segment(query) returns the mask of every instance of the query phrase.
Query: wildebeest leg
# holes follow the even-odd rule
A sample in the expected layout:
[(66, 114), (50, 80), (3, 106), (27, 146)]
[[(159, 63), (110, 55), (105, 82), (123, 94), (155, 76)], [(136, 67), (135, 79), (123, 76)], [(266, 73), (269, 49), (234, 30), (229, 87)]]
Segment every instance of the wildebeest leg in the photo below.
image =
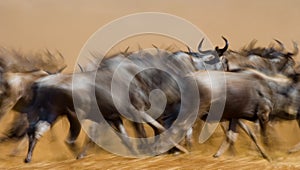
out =
[(65, 142), (70, 150), (71, 150), (74, 156), (76, 156), (78, 152), (79, 148), (78, 145), (75, 144), (75, 142), (79, 135), (81, 130), (81, 125), (74, 112), (69, 111), (69, 113), (66, 113), (69, 122), (70, 128), (69, 126), (69, 131), (67, 139), (66, 138)]
[(220, 123), (221, 127), (225, 135), (227, 132), (228, 127), (229, 128), (227, 124), (227, 122), (223, 121), (221, 122)]
[(154, 136), (158, 136), (162, 131), (160, 131), (157, 127), (150, 123), (147, 124), (152, 128), (154, 132)]
[[(159, 137), (159, 134), (163, 132), (161, 131), (157, 128), (157, 127), (150, 123), (147, 124), (151, 127), (151, 130), (152, 128), (154, 135), (154, 139), (153, 137), (154, 141), (149, 141), (155, 143), (159, 140), (160, 135)], [(157, 150), (159, 148), (154, 148), (154, 150)]]
[(259, 105), (257, 116), (258, 116), (259, 123), (261, 128), (261, 133), (263, 140), (264, 144), (267, 145), (269, 144), (269, 139), (267, 133), (267, 126), (269, 118), (269, 113), (270, 115), (271, 110), (270, 106), (267, 104), (263, 103), (263, 105), (262, 103), (260, 107)]
[(136, 136), (139, 138), (146, 138), (147, 136), (145, 129), (142, 123), (133, 122), (132, 124), (135, 130)]
[(87, 135), (86, 137), (85, 141), (86, 140), (83, 148), (80, 152), (76, 158), (76, 159), (80, 159), (85, 157), (86, 155), (87, 150), (92, 146), (94, 145), (94, 143)]
[(193, 127), (189, 128), (186, 134), (186, 145), (189, 150), (191, 150), (193, 141)]
[(264, 121), (259, 120), (259, 124), (261, 128), (260, 130), (263, 141), (263, 142), (267, 147), (269, 144), (269, 138), (267, 134), (267, 123)]
[(117, 131), (121, 133), (122, 134), (118, 135), (122, 141), (125, 146), (126, 146), (133, 155), (136, 155), (137, 154), (129, 140), (129, 137), (127, 132), (123, 124), (123, 121), (120, 119), (116, 119), (118, 120), (115, 120), (112, 122), (116, 128), (117, 130)]
[(49, 130), (50, 128), (50, 123), (49, 123), (46, 121), (40, 121), (34, 126), (36, 127), (31, 127), (28, 129), (28, 133), (29, 143), (28, 152), (26, 157), (24, 161), (25, 163), (29, 163), (31, 160), (33, 151), (36, 145), (38, 139), (43, 136), (43, 134)]
[(132, 125), (134, 129), (136, 136), (136, 137), (140, 138), (140, 142), (137, 147), (138, 147), (138, 151), (140, 151), (140, 153), (150, 152), (149, 150), (145, 150), (145, 148), (147, 149), (150, 147), (147, 147), (149, 143), (148, 142), (147, 135), (143, 124), (142, 123), (132, 122)]
[[(166, 131), (166, 129), (158, 122), (145, 112), (142, 111), (141, 110), (140, 115), (143, 119), (145, 121), (151, 124), (157, 128), (158, 130), (162, 131)], [(170, 142), (177, 148), (184, 153), (189, 153), (189, 151), (180, 145), (176, 143), (176, 142), (171, 139), (170, 138)]]
[(219, 149), (216, 154), (212, 155), (215, 157), (218, 157), (222, 155), (226, 150), (228, 150), (229, 147), (234, 144), (234, 143), (237, 139), (238, 135), (237, 131), (237, 127), (238, 119), (231, 119), (229, 124), (229, 128), (226, 134), (226, 139), (224, 140), (223, 141)]
[(31, 161), (32, 157), (33, 150), (37, 142), (37, 140), (34, 136), (34, 134), (28, 134), (29, 141), (29, 145), (27, 155), (24, 161), (25, 163), (29, 163)]
[(81, 130), (81, 125), (79, 121), (74, 112), (69, 112), (68, 114), (67, 112), (67, 117), (69, 121), (70, 126), (69, 131), (68, 138), (66, 139), (66, 143), (69, 144), (74, 144), (75, 142), (75, 141), (79, 135)]
[(240, 120), (238, 120), (238, 125), (245, 131), (255, 144), (257, 148), (263, 157), (269, 161), (270, 162), (271, 162), (271, 158), (267, 155), (259, 144), (258, 145), (257, 139), (255, 135), (247, 125), (245, 124)]
[[(87, 151), (90, 147), (94, 145), (94, 141), (93, 143), (92, 139), (90, 139), (88, 135), (86, 135), (84, 145), (83, 143), (83, 147), (82, 149), (77, 156), (76, 159), (80, 159), (84, 157), (85, 157)], [(89, 128), (89, 130), (88, 134), (95, 135), (96, 135), (96, 133), (97, 125), (93, 123), (92, 123)]]
[(89, 134), (93, 136), (91, 137), (95, 139), (97, 136), (97, 123), (92, 121), (92, 123), (89, 127), (88, 131), (89, 131), (86, 135), (84, 145), (83, 143), (83, 147), (82, 149), (77, 156), (76, 159), (80, 159), (84, 157), (85, 157), (87, 151), (90, 147), (94, 145), (94, 142), (89, 137), (87, 134)]

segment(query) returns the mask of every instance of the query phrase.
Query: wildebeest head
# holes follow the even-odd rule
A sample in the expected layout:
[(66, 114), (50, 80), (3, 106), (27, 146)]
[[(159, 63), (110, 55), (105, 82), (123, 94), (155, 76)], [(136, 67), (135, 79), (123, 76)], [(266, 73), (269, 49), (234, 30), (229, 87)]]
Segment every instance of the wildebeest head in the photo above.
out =
[(220, 57), (225, 53), (228, 48), (228, 42), (226, 38), (222, 36), (222, 38), (225, 42), (225, 46), (223, 48), (219, 48), (217, 45), (214, 50), (202, 50), (203, 46), (204, 38), (201, 40), (198, 46), (198, 52), (192, 52), (188, 47), (189, 52), (186, 53), (190, 55), (191, 55), (194, 62), (195, 66), (197, 69), (198, 70), (202, 70), (206, 69), (211, 70), (218, 70), (223, 69), (222, 66), (222, 62), (220, 62)]
[(248, 47), (243, 49), (241, 52), (242, 55), (246, 56), (250, 59), (256, 56), (258, 56), (262, 58), (263, 59), (267, 59), (267, 60), (271, 66), (274, 72), (275, 73), (279, 73), (287, 76), (294, 75), (295, 73), (294, 69), (295, 63), (293, 56), (297, 55), (298, 51), (297, 43), (293, 42), (294, 50), (293, 52), (289, 52), (285, 50), (283, 43), (275, 39), (276, 43), (280, 46), (276, 48), (272, 45), (269, 46), (271, 47), (254, 47), (256, 41), (253, 41)]
[(275, 47), (274, 45), (267, 47), (255, 47), (256, 41), (252, 41), (247, 47), (245, 47), (239, 51), (234, 51), (230, 50), (225, 53), (223, 57), (226, 62), (227, 69), (228, 71), (239, 70), (245, 68), (252, 68), (263, 72), (268, 75), (281, 74), (288, 76), (291, 76), (295, 74), (294, 67), (295, 63), (292, 57), (298, 53), (298, 48), (295, 42), (294, 45), (295, 50), (292, 52), (287, 52), (284, 48), (283, 44), (279, 40), (275, 40), (279, 47)]

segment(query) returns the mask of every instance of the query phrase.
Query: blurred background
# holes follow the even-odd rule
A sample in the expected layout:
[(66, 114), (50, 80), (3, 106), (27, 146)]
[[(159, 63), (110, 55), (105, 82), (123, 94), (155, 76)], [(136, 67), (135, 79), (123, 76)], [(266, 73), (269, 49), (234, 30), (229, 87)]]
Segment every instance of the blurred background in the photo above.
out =
[[(82, 0), (73, 0), (75, 1), (63, 0), (59, 1), (33, 0), (19, 1), (21, 0), (2, 0), (0, 3), (0, 45), (19, 49), (23, 51), (29, 51), (46, 48), (53, 50), (59, 50), (67, 59), (68, 69), (72, 68), (81, 48), (90, 36), (101, 27), (118, 18), (127, 15), (139, 12), (161, 12), (173, 14), (188, 20), (199, 28), (209, 37), (213, 44), (222, 46), (224, 41), (220, 38), (223, 34), (229, 40), (231, 49), (238, 49), (247, 44), (253, 39), (257, 39), (259, 45), (267, 45), (275, 38), (282, 41), (288, 47), (292, 47), (291, 40), (300, 41), (300, 1), (296, 0), (267, 0), (263, 1), (255, 0), (251, 1), (245, 0), (223, 0), (201, 1), (190, 0), (158, 1), (160, 0), (147, 1), (129, 0), (120, 2), (116, 0), (104, 1), (91, 0), (87, 2)], [(126, 46), (141, 44), (142, 42), (137, 41)], [(166, 44), (157, 44), (159, 47)], [(144, 38), (143, 41), (149, 40)]]

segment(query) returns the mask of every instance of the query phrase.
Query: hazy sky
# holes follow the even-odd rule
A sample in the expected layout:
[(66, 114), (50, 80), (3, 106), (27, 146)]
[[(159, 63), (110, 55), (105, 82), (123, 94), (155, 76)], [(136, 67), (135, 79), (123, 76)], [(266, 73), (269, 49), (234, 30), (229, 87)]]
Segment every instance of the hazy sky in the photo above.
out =
[(51, 50), (58, 49), (68, 58), (67, 61), (71, 67), (81, 48), (89, 37), (99, 28), (117, 18), (130, 14), (141, 12), (163, 12), (172, 14), (184, 18), (197, 26), (206, 34), (215, 45), (222, 45), (223, 43), (220, 36), (224, 35), (230, 42), (230, 48), (237, 49), (247, 44), (253, 39), (257, 39), (259, 44), (266, 45), (275, 37), (285, 43), (288, 49), (292, 47), (291, 41), (294, 40), (300, 43), (300, 1), (296, 0), (221, 0), (199, 1), (194, 0), (156, 1), (145, 1), (133, 0), (119, 1), (115, 0), (105, 1), (99, 1), (93, 0), (89, 1), (51, 0), (53, 1), (41, 0), (29, 0), (25, 1), (19, 0), (0, 0), (0, 45), (21, 49), (27, 51), (44, 48), (48, 48)]

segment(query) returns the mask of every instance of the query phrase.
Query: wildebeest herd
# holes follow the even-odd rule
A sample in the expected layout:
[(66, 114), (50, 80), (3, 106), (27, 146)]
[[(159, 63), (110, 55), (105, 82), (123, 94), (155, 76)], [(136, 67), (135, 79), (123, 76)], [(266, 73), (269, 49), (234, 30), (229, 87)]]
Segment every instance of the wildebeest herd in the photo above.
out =
[[(123, 52), (104, 58), (100, 63), (96, 60), (87, 67), (81, 67), (81, 72), (65, 74), (61, 72), (66, 68), (62, 54), (56, 53), (59, 57), (48, 51), (36, 54), (32, 57), (24, 56), (17, 51), (1, 48), (0, 53), (0, 119), (12, 110), (20, 113), (14, 119), (2, 140), (15, 138), (29, 141), (28, 152), (24, 162), (30, 162), (36, 144), (45, 132), (49, 131), (59, 117), (66, 116), (70, 125), (69, 133), (66, 143), (72, 149), (81, 130), (82, 119), (100, 123), (105, 120), (115, 131), (119, 132), (119, 137), (125, 147), (131, 151), (133, 155), (150, 152), (146, 145), (151, 145), (147, 140), (139, 144), (138, 148), (134, 148), (128, 137), (128, 127), (124, 126), (123, 119), (130, 119), (131, 124), (137, 138), (143, 138), (147, 139), (148, 135), (145, 129), (145, 123), (150, 126), (156, 136), (172, 127), (176, 127), (170, 132), (186, 136), (186, 142), (190, 145), (193, 125), (185, 122), (193, 122), (193, 112), (202, 121), (209, 123), (215, 122), (220, 120), (226, 136), (218, 151), (214, 156), (219, 158), (237, 139), (237, 127), (241, 127), (251, 138), (264, 158), (270, 161), (271, 159), (257, 141), (255, 133), (242, 120), (248, 120), (258, 124), (264, 143), (268, 144), (267, 126), (269, 122), (275, 119), (296, 120), (300, 127), (300, 80), (299, 69), (294, 58), (298, 53), (297, 43), (293, 43), (294, 51), (288, 51), (280, 41), (276, 40), (270, 45), (266, 47), (255, 47), (255, 40), (238, 51), (228, 50), (229, 43), (223, 36), (225, 47), (203, 51), (202, 46), (204, 39), (200, 42), (197, 53), (191, 50), (170, 52), (156, 47), (154, 51)], [(160, 115), (154, 115), (153, 104), (160, 103), (160, 99), (153, 103), (153, 92), (156, 88), (161, 90), (165, 97), (164, 109)], [(220, 105), (224, 101), (221, 115), (211, 116), (209, 112), (212, 105)], [(86, 144), (80, 152), (76, 153), (78, 158), (82, 158), (93, 141), (87, 137)], [(184, 147), (171, 140), (171, 144), (177, 149), (183, 152), (188, 152)], [(95, 107), (99, 108), (104, 119), (95, 116)], [(295, 152), (300, 150), (300, 143), (288, 151)], [(123, 90), (129, 80), (128, 90)], [(176, 122), (179, 117), (186, 121)], [(195, 86), (197, 94), (191, 90)], [(97, 135), (97, 131), (93, 131), (92, 135)], [(141, 68), (151, 68), (142, 71)], [(230, 126), (225, 126), (228, 121)], [(184, 118), (180, 112), (184, 112)]]

